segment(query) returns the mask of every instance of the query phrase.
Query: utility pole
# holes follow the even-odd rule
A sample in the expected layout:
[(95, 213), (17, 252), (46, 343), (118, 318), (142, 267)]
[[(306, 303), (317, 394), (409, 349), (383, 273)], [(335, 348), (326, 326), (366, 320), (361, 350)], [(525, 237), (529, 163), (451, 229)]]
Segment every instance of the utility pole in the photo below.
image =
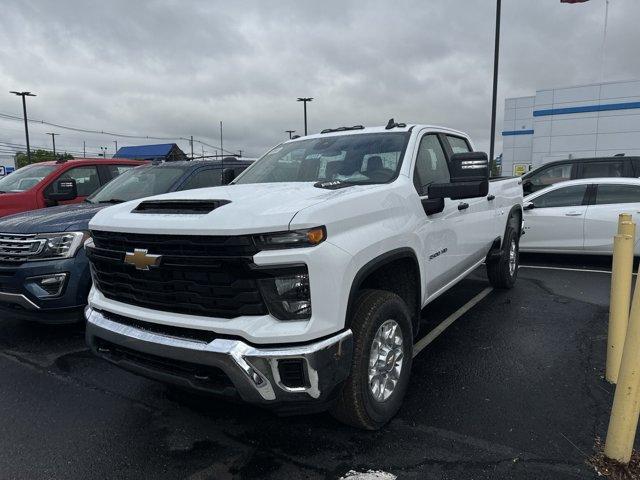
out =
[(55, 140), (55, 136), (59, 135), (60, 134), (47, 132), (46, 134), (49, 135), (51, 135), (53, 146), (53, 153), (54, 161), (56, 158), (56, 151)]
[(295, 133), (295, 130), (286, 130), (285, 132), (289, 134), (289, 139), (293, 138), (292, 137), (292, 134)]
[(299, 102), (303, 102), (304, 108), (304, 127), (305, 135), (306, 137), (308, 133), (307, 126), (307, 102), (309, 102), (313, 101), (313, 97), (300, 97), (296, 100)]
[(194, 157), (193, 150), (193, 137), (191, 134), (190, 139), (190, 143), (191, 155), (191, 159), (195, 158)]
[(239, 156), (242, 157), (242, 151), (240, 148), (239, 152)]
[(220, 150), (222, 155), (224, 155), (223, 142), (223, 123), (224, 122), (220, 121), (220, 143), (221, 147)]
[(30, 96), (35, 98), (36, 95), (28, 91), (19, 92), (17, 91), (11, 91), (9, 92), (16, 95), (22, 97), (23, 110), (23, 114), (25, 130), (27, 151), (28, 163), (31, 164), (31, 156), (29, 139), (28, 124), (27, 114), (26, 107), (26, 102), (25, 97)]
[(495, 139), (497, 99), (498, 83), (499, 61), (500, 32), (501, 10), (501, 0), (497, 0), (496, 7), (495, 45), (494, 54), (493, 90), (492, 107), (491, 128), (490, 151), (489, 160), (491, 170), (494, 165)]
[(86, 141), (83, 141), (83, 158), (86, 158)]
[(118, 149), (118, 144), (117, 140), (114, 141), (115, 145), (115, 153), (117, 153)]

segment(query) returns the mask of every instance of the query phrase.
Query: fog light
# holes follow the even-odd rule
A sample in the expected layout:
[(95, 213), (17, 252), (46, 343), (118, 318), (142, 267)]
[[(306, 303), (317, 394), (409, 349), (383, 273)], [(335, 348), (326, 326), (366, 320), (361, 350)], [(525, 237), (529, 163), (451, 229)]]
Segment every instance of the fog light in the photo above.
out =
[(68, 273), (62, 273), (60, 274), (54, 274), (43, 276), (28, 278), (25, 283), (25, 287), (27, 290), (38, 298), (43, 299), (59, 297), (63, 292), (68, 275)]
[(290, 270), (287, 273), (267, 278), (260, 279), (259, 284), (264, 299), (272, 315), (281, 320), (289, 320), (308, 319), (311, 315), (311, 305), (309, 277), (306, 267), (303, 267), (294, 272)]

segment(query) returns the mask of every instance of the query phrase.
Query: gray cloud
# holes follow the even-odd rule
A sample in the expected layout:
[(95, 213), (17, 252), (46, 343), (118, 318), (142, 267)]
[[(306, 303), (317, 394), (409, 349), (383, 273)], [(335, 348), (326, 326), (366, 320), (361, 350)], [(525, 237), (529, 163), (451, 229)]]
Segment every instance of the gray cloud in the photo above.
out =
[[(391, 116), (401, 121), (441, 124), (469, 131), (480, 148), (488, 149), (493, 51), (493, 2), (485, 0), (377, 1), (270, 2), (140, 1), (4, 1), (0, 27), (0, 84), (9, 89), (30, 89), (39, 95), (28, 102), (31, 117), (66, 124), (136, 134), (178, 137), (194, 136), (212, 144), (218, 143), (218, 121), (225, 121), (225, 146), (256, 156), (285, 137), (285, 129), (302, 130), (302, 107), (294, 101), (297, 96), (315, 96), (309, 107), (310, 130), (349, 124), (383, 124)], [(537, 88), (588, 83), (599, 79), (604, 0), (594, 0), (578, 5), (561, 5), (559, 0), (513, 0), (503, 4), (503, 30), (499, 106), (501, 111), (505, 96), (532, 95)], [(610, 31), (607, 47), (606, 80), (640, 78), (640, 63), (634, 60), (640, 35), (635, 23), (640, 13), (640, 3), (634, 0), (611, 0)], [(57, 141), (62, 149), (79, 151), (85, 139), (91, 154), (99, 147), (145, 142), (62, 131)], [(1, 120), (0, 141), (25, 142), (20, 123)], [(0, 112), (20, 114), (18, 98), (0, 92)], [(32, 144), (41, 145), (50, 143), (44, 133), (54, 127), (33, 126)]]

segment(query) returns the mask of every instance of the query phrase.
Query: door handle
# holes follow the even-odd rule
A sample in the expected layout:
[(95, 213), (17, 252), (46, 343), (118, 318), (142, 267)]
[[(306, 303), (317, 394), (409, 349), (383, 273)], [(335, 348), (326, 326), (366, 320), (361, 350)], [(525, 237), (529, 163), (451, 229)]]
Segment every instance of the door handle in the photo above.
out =
[(583, 213), (581, 212), (568, 212), (570, 213), (566, 213), (565, 216), (575, 217), (576, 216), (582, 216)]
[(469, 208), (469, 204), (464, 202), (461, 202), (458, 206), (458, 210), (460, 211)]
[(487, 198), (488, 201), (492, 201), (495, 200), (495, 195), (489, 195)]

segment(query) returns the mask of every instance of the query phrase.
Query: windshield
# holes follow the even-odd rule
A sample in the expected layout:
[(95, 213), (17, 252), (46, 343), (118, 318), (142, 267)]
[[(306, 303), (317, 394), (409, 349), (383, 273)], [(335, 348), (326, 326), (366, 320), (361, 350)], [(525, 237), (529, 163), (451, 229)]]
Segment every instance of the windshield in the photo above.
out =
[(22, 192), (28, 190), (38, 184), (46, 177), (56, 170), (56, 167), (51, 165), (30, 165), (19, 169), (0, 180), (0, 193), (15, 192)]
[(280, 145), (272, 150), (250, 167), (233, 183), (240, 184), (284, 182), (312, 182), (339, 181), (348, 184), (363, 184), (386, 183), (396, 178), (399, 172), (401, 162), (410, 134), (409, 132), (390, 132), (326, 137), (297, 141)]
[(129, 170), (117, 177), (87, 199), (91, 203), (118, 203), (160, 194), (167, 193), (176, 181), (185, 173), (185, 169), (178, 167), (160, 167), (149, 165)]

